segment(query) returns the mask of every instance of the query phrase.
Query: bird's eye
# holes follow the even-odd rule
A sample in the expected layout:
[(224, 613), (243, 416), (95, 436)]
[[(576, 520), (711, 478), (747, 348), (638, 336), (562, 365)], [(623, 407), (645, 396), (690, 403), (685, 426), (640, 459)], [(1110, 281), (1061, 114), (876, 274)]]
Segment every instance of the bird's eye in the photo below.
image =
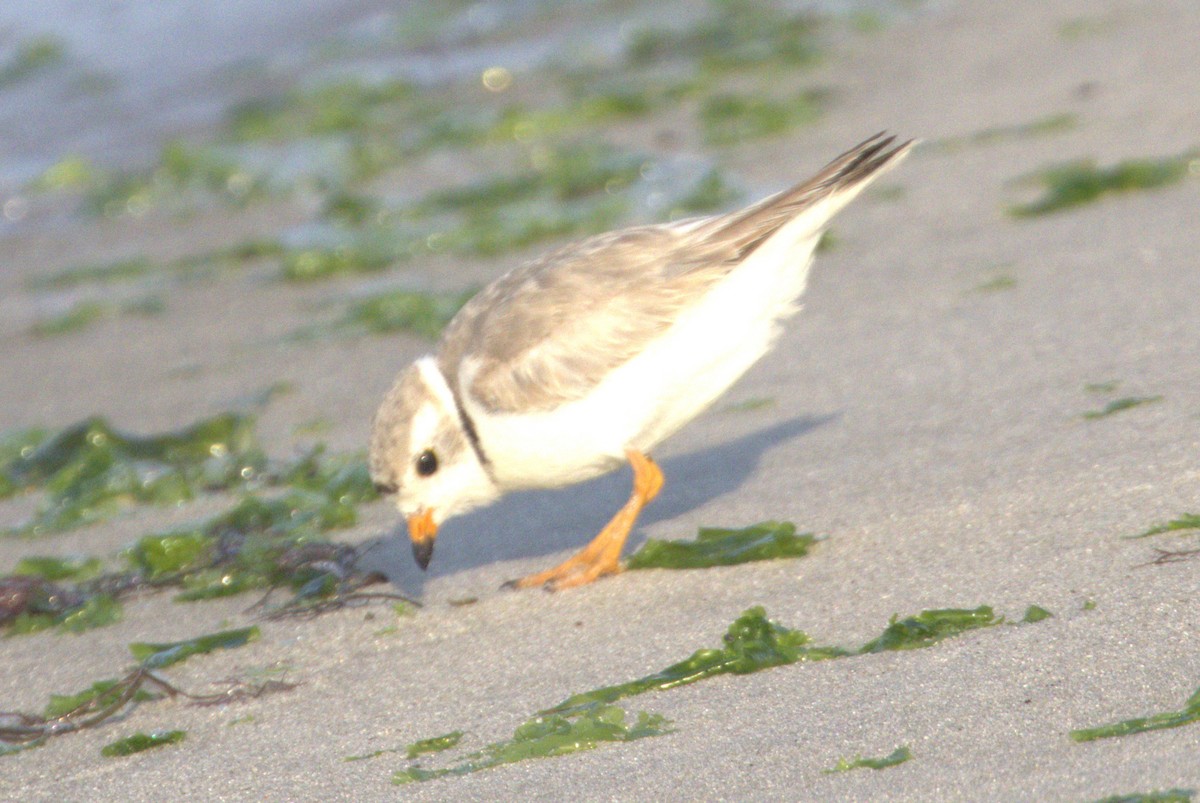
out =
[(417, 473), (421, 476), (427, 477), (435, 473), (438, 469), (438, 459), (435, 453), (430, 449), (426, 449), (418, 455), (415, 462)]

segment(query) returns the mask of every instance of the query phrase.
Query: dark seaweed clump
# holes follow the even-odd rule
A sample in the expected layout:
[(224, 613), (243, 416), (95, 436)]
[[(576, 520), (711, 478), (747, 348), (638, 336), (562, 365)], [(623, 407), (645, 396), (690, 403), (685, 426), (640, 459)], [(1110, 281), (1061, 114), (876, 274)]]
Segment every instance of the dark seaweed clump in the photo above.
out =
[(294, 596), (277, 612), (316, 611), (377, 597), (361, 589), (383, 578), (358, 568), (358, 550), (328, 541), (327, 532), (355, 524), (358, 505), (377, 498), (365, 462), (360, 457), (328, 455), (318, 446), (287, 462), (269, 463), (257, 445), (250, 418), (226, 413), (175, 433), (142, 437), (122, 434), (99, 419), (90, 419), (54, 435), (33, 431), (12, 435), (0, 445), (0, 470), (6, 496), (40, 487), (46, 496), (34, 520), (16, 532), (31, 535), (98, 521), (127, 505), (179, 502), (207, 492), (232, 489), (246, 492), (229, 510), (187, 527), (143, 536), (121, 555), (121, 566), (104, 571), (99, 559), (24, 558), (9, 576), (0, 577), (0, 626), (10, 635), (52, 628), (73, 633), (119, 620), (120, 600), (134, 593), (163, 588), (176, 588), (180, 600), (200, 600), (258, 589), (290, 588)]

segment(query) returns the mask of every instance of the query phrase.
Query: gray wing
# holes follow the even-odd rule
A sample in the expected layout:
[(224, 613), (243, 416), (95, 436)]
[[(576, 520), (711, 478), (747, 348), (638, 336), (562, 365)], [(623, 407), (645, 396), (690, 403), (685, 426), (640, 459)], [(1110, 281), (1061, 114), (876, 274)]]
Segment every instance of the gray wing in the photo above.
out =
[(851, 191), (903, 157), (912, 148), (910, 142), (888, 150), (894, 139), (879, 133), (838, 157), (809, 180), (744, 209), (726, 215), (665, 225), (641, 227), (595, 237), (559, 250), (502, 277), (469, 302), (447, 327), (438, 356), (439, 366), (457, 395), (465, 389), (455, 386), (461, 365), (469, 358), (477, 367), (469, 390), (477, 402), (493, 412), (542, 411), (581, 398), (613, 370), (640, 352), (645, 344), (666, 330), (684, 309), (696, 301), (788, 221), (837, 193)]
[(602, 235), (565, 248), (503, 276), (470, 301), (447, 327), (438, 356), (440, 367), (446, 377), (457, 377), (465, 359), (477, 366), (469, 390), (473, 398), (490, 411), (503, 412), (547, 410), (579, 398), (670, 326), (682, 310), (697, 300), (735, 265), (717, 253), (697, 248), (682, 226), (653, 226)]

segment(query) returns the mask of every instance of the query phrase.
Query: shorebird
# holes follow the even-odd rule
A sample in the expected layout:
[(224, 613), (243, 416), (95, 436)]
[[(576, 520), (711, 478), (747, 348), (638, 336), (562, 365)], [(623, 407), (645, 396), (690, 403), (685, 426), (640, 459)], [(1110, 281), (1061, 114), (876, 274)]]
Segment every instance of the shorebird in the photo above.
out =
[(620, 552), (641, 509), (660, 492), (664, 476), (647, 453), (710, 405), (774, 344), (782, 321), (797, 311), (817, 244), (830, 219), (885, 170), (900, 161), (914, 146), (880, 133), (839, 156), (809, 180), (735, 212), (710, 217), (635, 227), (596, 236), (551, 252), (498, 278), (467, 303), (445, 328), (435, 354), (422, 357), (403, 371), (377, 411), (371, 436), (370, 471), (379, 491), (396, 496), (397, 507), (406, 520), (417, 565), (427, 568), (440, 523), (515, 490), (567, 486), (607, 473), (628, 462), (633, 468), (633, 490), (627, 503), (581, 552), (553, 568), (512, 581), (510, 586), (558, 589), (581, 585), (620, 570)]

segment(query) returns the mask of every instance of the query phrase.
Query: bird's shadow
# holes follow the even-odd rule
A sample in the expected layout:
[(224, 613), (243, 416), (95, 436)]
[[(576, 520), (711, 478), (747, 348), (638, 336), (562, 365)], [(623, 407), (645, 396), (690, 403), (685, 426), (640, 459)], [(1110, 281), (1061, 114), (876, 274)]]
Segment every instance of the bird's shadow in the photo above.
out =
[[(514, 493), (490, 506), (444, 523), (438, 536), (434, 559), (428, 573), (422, 572), (413, 561), (410, 542), (403, 527), (363, 545), (358, 568), (382, 574), (405, 593), (419, 597), (428, 578), (474, 569), (497, 560), (521, 559), (560, 552), (585, 545), (629, 497), (632, 472), (627, 468), (566, 489)], [(671, 519), (740, 487), (768, 449), (823, 425), (835, 417), (830, 415), (819, 417), (796, 417), (729, 441), (660, 461), (666, 481), (663, 492), (648, 506), (638, 521), (643, 525)], [(638, 545), (644, 540), (636, 526), (629, 544)]]

